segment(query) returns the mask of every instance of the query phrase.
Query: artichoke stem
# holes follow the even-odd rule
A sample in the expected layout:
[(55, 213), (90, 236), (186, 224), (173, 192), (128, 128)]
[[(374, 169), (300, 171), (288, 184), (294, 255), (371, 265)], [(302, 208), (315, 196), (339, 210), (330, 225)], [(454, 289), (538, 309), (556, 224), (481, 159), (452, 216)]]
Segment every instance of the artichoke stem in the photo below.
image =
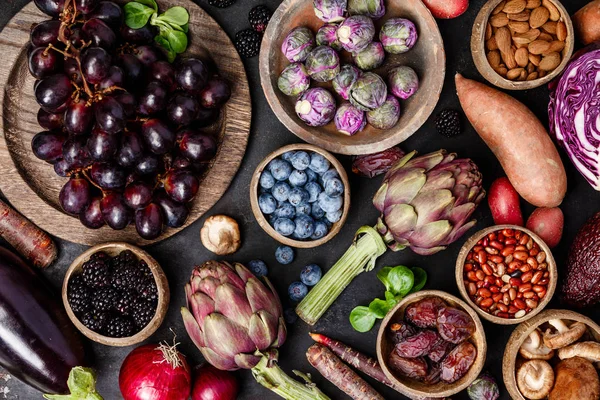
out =
[(371, 227), (363, 226), (357, 231), (354, 243), (300, 303), (296, 308), (296, 312), (308, 325), (314, 325), (333, 303), (354, 278), (364, 271), (369, 271), (374, 268), (376, 259), (384, 253), (387, 248), (379, 233)]
[(278, 366), (277, 362), (273, 362), (267, 355), (263, 355), (261, 361), (251, 370), (253, 375), (257, 382), (285, 399), (292, 400), (330, 400), (330, 398), (321, 392), (316, 385), (310, 382), (310, 377), (306, 374), (299, 373), (295, 370), (294, 372), (305, 380), (307, 384), (303, 384), (290, 377)]

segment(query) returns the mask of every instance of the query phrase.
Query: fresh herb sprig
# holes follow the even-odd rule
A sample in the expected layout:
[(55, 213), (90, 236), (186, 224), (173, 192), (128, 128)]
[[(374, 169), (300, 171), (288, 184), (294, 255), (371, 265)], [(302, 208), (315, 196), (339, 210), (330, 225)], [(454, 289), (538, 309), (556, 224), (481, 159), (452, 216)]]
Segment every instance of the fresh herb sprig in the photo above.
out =
[(377, 273), (377, 277), (386, 286), (385, 299), (376, 298), (367, 306), (357, 306), (351, 311), (349, 319), (354, 329), (359, 332), (367, 332), (373, 327), (377, 319), (383, 319), (392, 308), (394, 308), (403, 297), (411, 293), (417, 292), (423, 288), (427, 280), (427, 273), (422, 269), (417, 267), (409, 268), (405, 266), (398, 266), (394, 267), (384, 267)]
[(188, 39), (187, 35), (188, 31), (189, 15), (188, 11), (184, 8), (180, 6), (175, 6), (170, 8), (161, 14), (158, 13), (158, 6), (155, 0), (137, 0), (129, 2), (124, 6), (125, 14), (125, 22), (127, 26), (133, 29), (138, 29), (142, 28), (147, 24), (155, 26), (159, 29), (159, 34), (155, 37), (155, 41), (166, 50), (169, 62), (173, 62), (178, 54), (184, 53), (188, 46)]

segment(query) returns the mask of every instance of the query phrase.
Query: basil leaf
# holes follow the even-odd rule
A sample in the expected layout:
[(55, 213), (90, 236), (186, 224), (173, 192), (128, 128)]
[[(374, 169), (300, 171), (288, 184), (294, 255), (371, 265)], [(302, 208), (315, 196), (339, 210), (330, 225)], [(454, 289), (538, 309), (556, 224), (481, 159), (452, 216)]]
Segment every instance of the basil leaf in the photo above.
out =
[(370, 311), (368, 307), (362, 306), (357, 306), (351, 311), (349, 319), (351, 324), (356, 331), (361, 332), (368, 332), (374, 325), (376, 320), (376, 316)]
[(171, 63), (175, 60), (176, 56), (176, 54), (172, 49), (168, 40), (164, 37), (160, 35), (159, 35), (155, 37), (155, 41), (162, 47), (164, 48), (167, 54), (167, 58), (170, 63)]
[(392, 269), (391, 267), (382, 267), (377, 273), (377, 278), (386, 286), (386, 290), (390, 291), (390, 284), (387, 278), (389, 273)]
[(184, 8), (180, 6), (176, 6), (169, 9), (159, 16), (158, 18), (172, 25), (176, 25), (178, 27), (185, 25), (189, 22), (189, 15), (188, 11)]
[(169, 42), (172, 50), (177, 54), (185, 52), (187, 48), (188, 42), (187, 35), (183, 32), (178, 31), (174, 30), (170, 30), (167, 34), (167, 39)]
[(388, 280), (391, 286), (391, 290), (390, 291), (396, 295), (404, 296), (408, 294), (412, 288), (414, 284), (414, 275), (412, 271), (407, 267), (403, 266), (399, 266), (392, 268), (387, 277)]
[(410, 293), (414, 293), (420, 291), (425, 285), (427, 281), (427, 275), (426, 271), (421, 268), (418, 267), (414, 267), (410, 269), (413, 273), (414, 277), (414, 285), (410, 292)]
[(147, 6), (151, 8), (156, 12), (158, 11), (158, 6), (155, 0), (136, 0), (137, 3), (140, 3)]
[(389, 312), (390, 308), (388, 302), (380, 299), (376, 298), (369, 305), (369, 309), (376, 317), (380, 319), (384, 318), (387, 313)]
[(125, 17), (125, 22), (127, 26), (133, 29), (139, 29), (145, 26), (150, 18), (154, 12), (154, 10), (142, 4), (135, 2), (130, 2), (124, 5)]

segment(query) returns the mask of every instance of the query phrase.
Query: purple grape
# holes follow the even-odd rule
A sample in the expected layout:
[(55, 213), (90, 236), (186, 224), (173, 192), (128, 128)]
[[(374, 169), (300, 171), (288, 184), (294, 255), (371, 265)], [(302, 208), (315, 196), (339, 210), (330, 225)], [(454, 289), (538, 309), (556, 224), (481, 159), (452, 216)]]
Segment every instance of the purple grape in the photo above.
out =
[(208, 126), (212, 124), (218, 120), (220, 113), (218, 109), (209, 109), (200, 107), (194, 125), (199, 128)]
[(200, 93), (200, 103), (202, 107), (210, 109), (213, 108), (219, 108), (228, 101), (231, 95), (231, 91), (229, 86), (226, 81), (219, 77), (215, 77), (209, 81)]
[(97, 185), (106, 190), (114, 190), (124, 188), (126, 181), (126, 175), (124, 170), (118, 166), (111, 163), (103, 163), (97, 162), (92, 165), (90, 172), (90, 177)]
[(137, 44), (151, 44), (156, 36), (156, 31), (150, 24), (146, 24), (143, 28), (135, 29), (129, 27), (125, 24), (123, 24), (120, 29), (120, 33), (123, 40), (130, 43)]
[(170, 121), (177, 125), (181, 125), (186, 126), (196, 119), (199, 111), (199, 105), (197, 100), (193, 97), (182, 94), (176, 94), (169, 102), (167, 109), (167, 115)]
[(62, 128), (63, 124), (63, 113), (50, 113), (40, 108), (38, 111), (37, 118), (38, 124), (43, 128), (49, 130), (57, 130)]
[(121, 7), (115, 3), (111, 1), (100, 1), (98, 5), (92, 12), (87, 15), (88, 18), (95, 18), (101, 20), (114, 29), (119, 29), (123, 21), (123, 13)]
[(130, 167), (132, 166), (141, 159), (144, 153), (144, 148), (142, 138), (137, 133), (129, 131), (130, 132), (124, 132), (121, 136), (121, 141), (119, 149), (116, 156), (117, 163), (123, 167)]
[(56, 52), (49, 50), (48, 52), (43, 48), (36, 48), (30, 55), (28, 61), (28, 65), (31, 75), (38, 79), (42, 79), (51, 75), (57, 71), (62, 66), (62, 58), (58, 57)]
[(64, 74), (55, 74), (41, 80), (35, 90), (35, 96), (38, 103), (43, 109), (50, 112), (63, 109), (63, 111), (73, 91), (73, 87), (68, 77)]
[(48, 44), (58, 45), (59, 41), (58, 39), (61, 22), (57, 20), (48, 20), (40, 23), (36, 25), (31, 29), (30, 36), (30, 40), (31, 44), (35, 47), (42, 47), (46, 48)]
[(161, 191), (155, 196), (155, 200), (160, 206), (163, 212), (165, 225), (173, 228), (177, 228), (183, 226), (189, 214), (189, 210), (184, 204), (176, 202), (168, 196), (165, 192)]
[(113, 30), (105, 23), (99, 19), (94, 18), (86, 21), (82, 28), (83, 33), (92, 41), (92, 45), (98, 47), (106, 49), (111, 49), (115, 46), (117, 38)]
[(137, 87), (142, 80), (144, 71), (144, 66), (137, 57), (131, 54), (123, 54), (119, 56), (119, 63), (125, 74), (125, 83), (128, 88), (139, 89)]
[(128, 92), (121, 92), (113, 96), (122, 106), (126, 116), (129, 118), (132, 118), (136, 116), (137, 102), (135, 96)]
[(37, 134), (33, 137), (31, 144), (34, 155), (41, 160), (51, 163), (58, 161), (62, 156), (62, 149), (65, 142), (66, 138), (62, 133), (45, 131)]
[(100, 202), (100, 207), (103, 218), (107, 225), (109, 225), (112, 229), (117, 230), (123, 229), (128, 225), (132, 218), (132, 210), (127, 207), (124, 203), (121, 194), (116, 192), (112, 192), (105, 195)]
[(136, 211), (135, 219), (136, 229), (139, 235), (143, 238), (149, 240), (155, 239), (162, 233), (163, 223), (163, 218), (160, 206), (155, 203), (151, 203), (146, 207)]
[(76, 215), (83, 211), (86, 206), (88, 205), (91, 200), (90, 189), (90, 184), (85, 178), (75, 177), (71, 177), (67, 183), (63, 187), (59, 195), (59, 201), (64, 211), (72, 215)]
[(87, 37), (83, 31), (81, 27), (73, 27), (69, 29), (68, 38), (68, 39), (72, 46), (77, 47), (75, 48), (80, 48), (85, 44), (87, 43), (89, 39)]
[(74, 58), (69, 58), (63, 61), (63, 71), (72, 81), (78, 85), (83, 85), (83, 78), (81, 72), (77, 63)]
[(140, 175), (145, 176), (156, 175), (159, 171), (159, 161), (158, 157), (152, 154), (143, 155), (136, 165), (136, 172)]
[(64, 8), (65, 0), (34, 0), (35, 5), (43, 12), (48, 15), (52, 17), (58, 17)]
[(70, 168), (74, 169), (83, 168), (91, 164), (91, 160), (87, 148), (86, 142), (86, 138), (70, 138), (63, 144), (62, 154), (64, 159), (68, 164)]
[(92, 105), (88, 105), (86, 101), (80, 98), (77, 102), (71, 102), (64, 114), (64, 126), (67, 132), (73, 135), (79, 135), (86, 134), (90, 129), (92, 125), (94, 117), (94, 110)]
[(54, 163), (53, 168), (56, 174), (61, 177), (65, 177), (69, 176), (70, 171), (70, 167), (68, 163), (63, 159), (62, 158), (60, 159)]
[(92, 229), (98, 229), (105, 225), (105, 224), (100, 205), (102, 200), (99, 198), (93, 198), (87, 206), (83, 210), (79, 215), (80, 221), (85, 227)]
[(110, 67), (108, 75), (102, 80), (98, 86), (99, 89), (106, 89), (114, 87), (123, 87), (125, 79), (125, 75), (123, 71), (120, 67), (114, 65)]
[(154, 63), (162, 59), (163, 57), (161, 52), (155, 47), (151, 45), (144, 45), (136, 47), (135, 55), (142, 64), (148, 67)]
[(164, 61), (157, 61), (150, 66), (149, 74), (149, 80), (160, 82), (162, 84), (170, 91), (174, 90), (176, 88), (175, 75), (175, 70), (170, 62)]
[(146, 116), (150, 115), (155, 114), (161, 111), (166, 107), (167, 103), (167, 91), (160, 83), (156, 82), (150, 82), (147, 86), (144, 92), (140, 98), (138, 105), (138, 109), (139, 113)]
[(196, 94), (200, 92), (206, 84), (208, 80), (208, 69), (204, 62), (200, 60), (192, 58), (190, 58), (181, 62), (176, 73), (176, 81), (181, 88), (191, 93)]
[(181, 203), (186, 203), (192, 200), (195, 196), (199, 187), (199, 181), (193, 173), (185, 170), (179, 170), (175, 171), (170, 171), (164, 179), (163, 184), (166, 193), (174, 200)]
[(149, 150), (158, 155), (164, 154), (168, 152), (173, 148), (175, 141), (175, 135), (169, 127), (159, 119), (150, 119), (142, 125), (142, 135)]
[(126, 124), (126, 117), (122, 106), (118, 101), (111, 97), (105, 97), (100, 101), (95, 104), (95, 114), (96, 122), (101, 129), (111, 134), (114, 134), (123, 130)]
[(208, 135), (197, 133), (186, 133), (179, 143), (179, 150), (181, 154), (193, 162), (206, 162), (213, 158), (216, 153), (217, 145), (213, 137)]
[(79, 11), (83, 13), (84, 14), (88, 14), (96, 8), (99, 2), (98, 0), (76, 0), (76, 5), (77, 11)]
[(119, 143), (117, 135), (112, 135), (99, 129), (94, 129), (87, 142), (87, 147), (91, 158), (95, 161), (107, 161), (111, 160), (117, 151)]
[(107, 51), (100, 47), (91, 47), (84, 50), (81, 56), (81, 64), (84, 77), (90, 84), (99, 84), (108, 75), (111, 64), (111, 56)]
[(143, 182), (134, 182), (126, 186), (123, 195), (124, 201), (127, 206), (134, 210), (145, 208), (152, 200), (154, 189), (153, 185)]

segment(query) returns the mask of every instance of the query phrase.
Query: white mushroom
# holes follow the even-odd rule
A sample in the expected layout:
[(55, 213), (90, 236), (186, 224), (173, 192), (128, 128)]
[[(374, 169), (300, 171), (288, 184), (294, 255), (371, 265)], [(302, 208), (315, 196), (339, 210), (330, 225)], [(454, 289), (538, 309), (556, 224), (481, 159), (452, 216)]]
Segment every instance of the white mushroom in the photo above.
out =
[(554, 351), (543, 344), (542, 340), (542, 336), (540, 331), (536, 329), (530, 334), (520, 347), (519, 352), (521, 356), (529, 360), (536, 359), (547, 360), (551, 359), (554, 355)]
[(544, 345), (551, 349), (558, 349), (570, 345), (582, 337), (586, 330), (586, 325), (580, 322), (576, 322), (568, 327), (562, 319), (553, 319), (548, 321), (551, 326), (555, 328), (557, 332), (553, 333), (552, 334), (551, 329), (547, 329), (543, 336)]
[(210, 251), (218, 255), (226, 255), (234, 253), (239, 249), (241, 242), (238, 223), (230, 217), (223, 215), (215, 215), (208, 218), (205, 222), (200, 232), (202, 244)]
[(575, 357), (580, 357), (585, 359), (593, 363), (600, 361), (600, 343), (589, 341), (587, 342), (582, 342), (576, 343), (558, 350), (558, 355), (561, 360), (570, 358)]
[(531, 360), (524, 363), (519, 369), (517, 373), (517, 383), (519, 390), (524, 397), (533, 400), (544, 399), (551, 392), (554, 382), (554, 372), (549, 363), (543, 360)]

